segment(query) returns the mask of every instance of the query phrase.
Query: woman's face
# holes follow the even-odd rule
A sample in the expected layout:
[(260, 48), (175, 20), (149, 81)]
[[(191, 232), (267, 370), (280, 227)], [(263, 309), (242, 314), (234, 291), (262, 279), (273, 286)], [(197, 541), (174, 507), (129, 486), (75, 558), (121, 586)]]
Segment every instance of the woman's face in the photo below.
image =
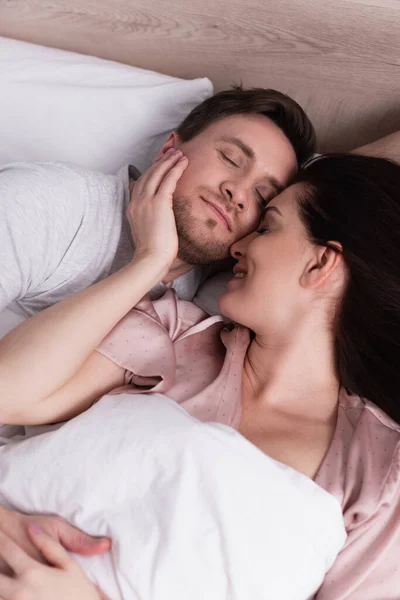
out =
[(238, 261), (234, 269), (235, 276), (228, 282), (228, 291), (222, 295), (219, 302), (222, 312), (231, 319), (248, 327), (259, 334), (267, 334), (289, 331), (310, 307), (310, 290), (304, 283), (304, 272), (311, 268), (316, 256), (316, 246), (307, 239), (306, 231), (298, 213), (298, 194), (303, 184), (294, 184), (270, 202), (264, 217), (257, 232), (251, 234), (234, 244), (231, 249), (231, 254)]

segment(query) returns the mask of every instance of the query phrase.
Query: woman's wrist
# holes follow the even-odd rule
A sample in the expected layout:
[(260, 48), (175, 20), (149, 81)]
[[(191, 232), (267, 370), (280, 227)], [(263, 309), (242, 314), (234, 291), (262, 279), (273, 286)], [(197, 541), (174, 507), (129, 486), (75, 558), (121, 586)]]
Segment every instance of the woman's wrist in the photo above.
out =
[(10, 519), (12, 516), (12, 512), (3, 506), (0, 506), (0, 529), (8, 532)]
[(136, 252), (130, 264), (133, 269), (142, 268), (149, 278), (153, 280), (155, 285), (161, 281), (167, 274), (171, 266), (171, 261), (160, 255), (150, 251), (143, 251)]

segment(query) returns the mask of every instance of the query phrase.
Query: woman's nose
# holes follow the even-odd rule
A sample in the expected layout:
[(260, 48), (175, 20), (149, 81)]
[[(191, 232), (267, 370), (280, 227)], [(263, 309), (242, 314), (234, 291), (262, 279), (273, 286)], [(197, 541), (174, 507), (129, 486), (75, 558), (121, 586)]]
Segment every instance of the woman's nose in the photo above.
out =
[(247, 245), (246, 241), (249, 236), (246, 236), (246, 237), (233, 243), (231, 247), (231, 256), (237, 260), (243, 256), (246, 256), (246, 251)]
[(252, 233), (235, 242), (231, 245), (230, 252), (232, 257), (237, 260), (241, 258), (246, 256), (248, 246), (256, 234)]
[(238, 246), (238, 243), (234, 243), (231, 247), (230, 250), (231, 256), (237, 260), (242, 257), (242, 252), (241, 254), (240, 250)]

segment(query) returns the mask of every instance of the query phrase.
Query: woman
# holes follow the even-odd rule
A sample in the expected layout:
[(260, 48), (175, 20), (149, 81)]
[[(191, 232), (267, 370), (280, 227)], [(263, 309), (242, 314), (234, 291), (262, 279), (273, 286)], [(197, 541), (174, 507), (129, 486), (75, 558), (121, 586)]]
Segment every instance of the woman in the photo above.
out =
[(182, 404), (190, 413), (203, 420), (216, 420), (233, 426), (261, 450), (311, 477), (340, 500), (349, 539), (315, 598), (319, 600), (390, 600), (398, 597), (400, 572), (396, 571), (400, 536), (400, 407), (397, 397), (400, 380), (400, 262), (396, 242), (400, 227), (400, 167), (383, 159), (341, 155), (322, 157), (300, 172), (296, 182), (268, 205), (260, 230), (232, 246), (236, 272), (219, 304), (230, 319), (245, 326), (226, 331), (218, 317), (209, 318), (196, 306), (177, 300), (171, 291), (157, 302), (139, 301), (167, 271), (178, 245), (172, 207), (172, 194), (186, 162), (178, 156), (160, 161), (142, 177), (128, 211), (137, 252), (132, 263), (111, 277), (33, 317), (5, 337), (0, 344), (0, 420), (9, 423), (45, 423), (69, 418), (90, 406), (101, 395), (126, 384), (133, 391), (160, 391)]

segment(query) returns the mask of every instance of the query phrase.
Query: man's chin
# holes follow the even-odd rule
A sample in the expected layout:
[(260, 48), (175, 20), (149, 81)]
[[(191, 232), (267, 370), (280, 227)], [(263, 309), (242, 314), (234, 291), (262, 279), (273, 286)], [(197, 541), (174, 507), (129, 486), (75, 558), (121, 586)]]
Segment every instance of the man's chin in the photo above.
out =
[(223, 260), (229, 257), (229, 247), (223, 246), (212, 241), (205, 239), (205, 241), (201, 243), (197, 240), (180, 238), (180, 242), (178, 254), (178, 258), (188, 264), (197, 265), (205, 265)]

